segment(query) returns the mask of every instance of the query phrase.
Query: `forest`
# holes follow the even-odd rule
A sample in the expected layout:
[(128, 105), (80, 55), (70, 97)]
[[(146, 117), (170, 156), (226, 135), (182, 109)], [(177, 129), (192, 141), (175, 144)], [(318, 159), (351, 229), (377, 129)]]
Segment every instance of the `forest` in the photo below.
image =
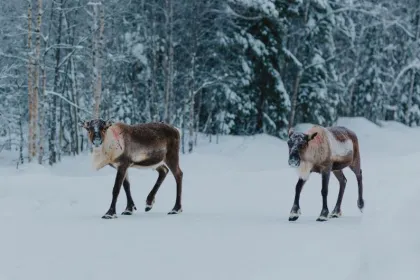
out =
[(3, 0), (0, 5), (0, 153), (4, 150), (17, 151), (19, 163), (32, 162), (53, 165), (65, 156), (76, 155), (89, 149), (86, 132), (77, 124), (82, 120), (98, 117), (131, 124), (160, 121), (172, 124), (182, 130), (182, 153), (193, 152), (198, 134), (214, 135), (212, 142), (220, 135), (250, 135), (265, 133), (285, 140), (289, 128), (298, 123), (310, 123), (332, 126), (338, 117), (364, 117), (371, 121), (392, 120), (411, 126), (420, 125), (420, 47), (420, 0), (125, 0)]

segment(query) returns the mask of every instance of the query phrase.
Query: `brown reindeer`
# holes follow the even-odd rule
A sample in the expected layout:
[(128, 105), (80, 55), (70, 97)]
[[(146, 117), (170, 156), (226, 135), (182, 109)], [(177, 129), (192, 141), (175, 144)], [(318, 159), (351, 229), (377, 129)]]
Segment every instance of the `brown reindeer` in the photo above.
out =
[(328, 188), (330, 175), (331, 171), (339, 181), (340, 187), (336, 205), (330, 217), (337, 218), (341, 216), (341, 205), (347, 181), (342, 170), (348, 166), (355, 173), (358, 184), (358, 207), (362, 212), (364, 205), (361, 163), (358, 139), (354, 132), (344, 127), (330, 127), (314, 126), (304, 133), (294, 131), (290, 128), (288, 141), (289, 151), (289, 166), (297, 168), (299, 179), (296, 186), (294, 202), (289, 217), (289, 221), (296, 221), (301, 213), (299, 204), (300, 194), (303, 187), (312, 172), (320, 173), (322, 177), (322, 209), (317, 221), (324, 221), (328, 220), (329, 211), (327, 204)]
[(148, 195), (146, 201), (145, 212), (151, 211), (155, 200), (155, 196), (158, 191), (168, 172), (171, 171), (175, 178), (177, 187), (175, 204), (172, 210), (167, 214), (177, 214), (182, 212), (181, 198), (182, 194), (182, 183), (183, 173), (180, 168), (179, 163), (180, 132), (174, 127), (164, 123), (153, 123), (129, 125), (120, 122), (114, 123), (100, 119), (94, 119), (89, 121), (85, 121), (80, 123), (88, 132), (89, 141), (93, 144), (93, 164), (97, 171), (107, 165), (114, 167), (117, 171), (112, 194), (112, 201), (109, 209), (102, 218), (107, 219), (116, 218), (116, 203), (122, 184), (127, 197), (127, 205), (125, 210), (121, 215), (131, 215), (136, 208), (130, 192), (130, 185), (127, 173), (128, 168), (148, 168), (155, 169), (159, 174), (158, 178), (154, 186)]

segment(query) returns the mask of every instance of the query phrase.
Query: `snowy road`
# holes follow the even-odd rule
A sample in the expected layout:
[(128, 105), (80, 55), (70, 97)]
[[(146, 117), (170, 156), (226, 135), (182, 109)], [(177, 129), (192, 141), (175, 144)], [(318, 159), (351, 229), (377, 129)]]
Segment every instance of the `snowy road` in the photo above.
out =
[[(315, 222), (321, 210), (321, 177), (315, 173), (303, 189), (301, 200), (302, 216), (292, 224), (288, 219), (297, 178), (295, 172), (287, 167), (287, 149), (285, 143), (268, 136), (246, 137), (223, 137), (219, 145), (202, 143), (194, 154), (181, 157), (181, 166), (184, 172), (183, 214), (172, 216), (166, 214), (173, 207), (175, 196), (175, 180), (169, 175), (157, 195), (154, 208), (148, 213), (144, 213), (144, 201), (158, 176), (156, 171), (129, 170), (132, 192), (138, 211), (132, 216), (121, 216), (113, 221), (100, 219), (109, 207), (115, 171), (109, 167), (95, 173), (90, 167), (90, 158), (83, 156), (66, 160), (52, 169), (30, 166), (21, 171), (10, 168), (1, 168), (0, 203), (0, 280), (149, 279), (195, 280), (220, 279), (260, 280), (297, 279), (349, 280), (354, 279), (420, 279), (420, 237), (420, 216), (415, 210), (420, 201), (420, 170), (418, 166), (420, 147), (416, 147), (420, 132), (396, 127), (372, 129), (367, 122), (356, 119), (347, 124), (360, 135), (365, 192), (365, 213), (360, 213), (356, 205), (357, 185), (353, 173), (346, 168), (347, 186), (342, 206), (343, 217), (323, 223)], [(330, 181), (329, 208), (333, 210), (338, 192), (338, 182), (333, 176)], [(123, 190), (116, 205), (118, 215), (124, 210), (126, 200)]]

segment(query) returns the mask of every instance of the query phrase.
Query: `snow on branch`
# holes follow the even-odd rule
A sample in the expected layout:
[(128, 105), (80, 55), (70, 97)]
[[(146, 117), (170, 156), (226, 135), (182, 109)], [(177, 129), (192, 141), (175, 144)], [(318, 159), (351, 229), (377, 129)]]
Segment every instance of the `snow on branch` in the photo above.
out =
[(304, 67), (304, 70), (307, 70), (311, 68), (330, 61), (335, 59), (345, 52), (351, 48), (349, 47), (344, 49), (340, 52), (333, 55), (325, 59), (319, 60), (317, 60), (313, 63)]
[(297, 67), (302, 68), (303, 66), (303, 65), (296, 57), (291, 51), (284, 47), (282, 49), (286, 56), (287, 56), (292, 59), (294, 63), (295, 63)]
[(212, 86), (218, 84), (222, 84), (221, 80), (216, 79), (218, 80), (209, 81), (205, 82), (194, 91), (193, 94), (194, 95), (198, 94), (200, 90), (201, 90), (210, 86)]
[(395, 26), (399, 28), (406, 33), (406, 35), (412, 39), (414, 39), (417, 37), (411, 32), (403, 25), (398, 21), (397, 20), (393, 20), (387, 23), (386, 22), (386, 27), (393, 26)]
[(93, 5), (91, 6), (95, 5), (99, 6), (103, 4), (99, 1), (100, 2), (88, 2), (87, 5)]
[(416, 57), (413, 61), (401, 69), (401, 70), (395, 79), (393, 83), (389, 92), (392, 93), (401, 77), (408, 71), (412, 69), (420, 69), (420, 60), (417, 58)]
[(27, 59), (23, 57), (13, 55), (7, 54), (3, 52), (0, 51), (0, 56), (6, 57), (8, 58), (12, 58), (22, 61), (26, 63), (28, 62), (28, 59)]
[(60, 98), (66, 102), (70, 105), (76, 108), (81, 110), (86, 113), (90, 115), (92, 115), (93, 114), (89, 111), (79, 106), (68, 99), (62, 95), (62, 94), (51, 91), (46, 91), (46, 94), (49, 94), (54, 95)]

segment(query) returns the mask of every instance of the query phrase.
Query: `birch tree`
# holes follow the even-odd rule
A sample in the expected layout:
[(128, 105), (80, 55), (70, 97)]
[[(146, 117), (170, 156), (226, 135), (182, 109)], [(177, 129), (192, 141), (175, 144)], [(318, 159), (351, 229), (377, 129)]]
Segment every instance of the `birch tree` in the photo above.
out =
[(34, 117), (35, 119), (34, 104), (34, 98), (33, 77), (34, 67), (33, 63), (32, 34), (32, 0), (28, 0), (28, 11), (27, 15), (28, 21), (28, 32), (27, 30), (28, 36), (27, 40), (28, 48), (28, 70), (27, 74), (28, 86), (28, 110), (29, 108), (28, 116), (29, 114), (28, 123), (28, 160), (30, 163), (35, 155), (35, 150), (34, 148), (35, 144)]
[[(42, 77), (40, 77), (41, 70), (41, 33), (42, 19), (43, 11), (42, 0), (37, 0), (37, 12), (36, 37), (36, 53), (35, 57), (34, 78), (35, 83), (33, 95), (34, 99), (34, 111), (35, 115), (34, 120), (34, 131), (36, 132), (34, 136), (34, 142), (38, 140), (36, 148), (37, 148), (38, 158), (38, 163), (42, 165), (42, 161), (44, 154), (44, 119), (43, 117), (44, 113), (44, 109), (43, 105), (39, 106), (40, 102), (38, 101), (44, 102), (42, 94), (43, 90), (45, 92), (45, 86), (46, 80)], [(40, 90), (40, 83), (41, 82), (42, 87)], [(39, 80), (42, 78), (42, 81)]]
[(92, 6), (92, 14), (93, 22), (91, 30), (92, 34), (92, 89), (94, 100), (93, 114), (95, 118), (100, 118), (100, 108), (102, 89), (102, 65), (103, 43), (104, 39), (103, 36), (105, 25), (105, 18), (104, 9), (102, 1), (88, 3)]
[(164, 64), (163, 66), (165, 70), (165, 100), (163, 120), (167, 123), (171, 123), (171, 113), (172, 115), (171, 106), (171, 99), (173, 95), (173, 82), (174, 60), (173, 32), (173, 0), (165, 0), (165, 7), (164, 11), (165, 19), (165, 47)]

